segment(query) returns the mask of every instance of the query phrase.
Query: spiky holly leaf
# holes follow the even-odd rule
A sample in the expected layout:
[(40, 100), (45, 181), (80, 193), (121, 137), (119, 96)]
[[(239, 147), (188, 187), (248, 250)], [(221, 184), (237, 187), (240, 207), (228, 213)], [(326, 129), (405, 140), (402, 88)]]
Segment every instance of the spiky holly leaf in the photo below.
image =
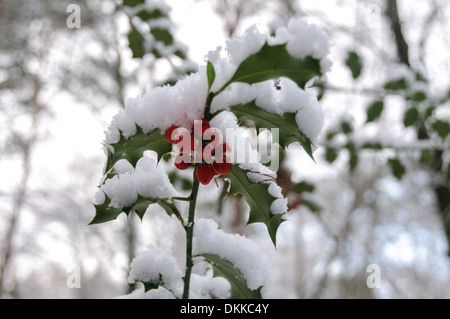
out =
[(137, 127), (136, 134), (127, 140), (121, 133), (120, 136), (120, 140), (116, 143), (110, 145), (114, 150), (113, 152), (108, 149), (108, 156), (106, 168), (107, 173), (114, 165), (118, 161), (125, 158), (134, 167), (139, 159), (142, 157), (144, 152), (148, 150), (155, 151), (158, 156), (158, 160), (165, 154), (170, 152), (172, 149), (172, 145), (166, 140), (164, 134), (163, 136), (158, 128), (146, 134), (138, 125)]
[(110, 204), (111, 200), (105, 195), (105, 199), (103, 203), (101, 204), (94, 204), (94, 205), (96, 212), (95, 216), (91, 222), (88, 225), (98, 224), (106, 222), (113, 220), (114, 220), (124, 211), (121, 209), (115, 208), (110, 206)]
[(261, 287), (257, 289), (253, 290), (249, 288), (245, 279), (242, 274), (233, 264), (226, 260), (216, 255), (210, 254), (200, 254), (206, 261), (212, 265), (213, 269), (213, 273), (214, 277), (222, 277), (226, 279), (230, 284), (231, 288), (230, 295), (230, 299), (262, 299), (261, 292)]
[(114, 220), (122, 213), (128, 215), (132, 212), (136, 213), (139, 217), (142, 220), (146, 211), (149, 206), (153, 204), (157, 204), (163, 208), (170, 217), (175, 214), (178, 219), (184, 224), (183, 218), (182, 217), (175, 205), (170, 199), (163, 198), (153, 199), (149, 199), (139, 195), (138, 196), (136, 201), (133, 205), (120, 209), (109, 206), (111, 201), (105, 194), (105, 199), (104, 203), (98, 205), (94, 205), (96, 210), (95, 216), (89, 225), (98, 224)]
[(239, 121), (247, 121), (249, 120), (253, 122), (257, 130), (264, 129), (279, 129), (279, 145), (284, 149), (290, 144), (294, 142), (299, 142), (307, 153), (313, 160), (312, 144), (309, 138), (299, 130), (299, 128), (295, 118), (296, 113), (285, 113), (281, 115), (268, 112), (260, 108), (253, 101), (246, 104), (237, 105), (230, 107), (230, 111), (236, 115)]
[(230, 182), (229, 195), (235, 195), (239, 194), (243, 196), (250, 207), (249, 218), (247, 224), (259, 222), (263, 223), (267, 226), (270, 237), (275, 246), (276, 244), (276, 235), (279, 225), (283, 222), (282, 218), (283, 214), (271, 214), (270, 209), (271, 205), (277, 198), (271, 195), (268, 190), (270, 184), (264, 183), (253, 183), (248, 179), (247, 174), (248, 171), (241, 168), (237, 165), (233, 165), (231, 171), (226, 175), (224, 177), (229, 179)]
[(308, 56), (303, 59), (298, 59), (293, 57), (289, 54), (285, 44), (271, 46), (265, 43), (261, 50), (245, 59), (239, 66), (235, 73), (219, 92), (226, 88), (228, 85), (234, 82), (242, 82), (252, 84), (281, 77), (286, 77), (296, 82), (300, 88), (304, 88), (306, 83), (316, 76), (322, 76), (320, 64), (320, 60)]

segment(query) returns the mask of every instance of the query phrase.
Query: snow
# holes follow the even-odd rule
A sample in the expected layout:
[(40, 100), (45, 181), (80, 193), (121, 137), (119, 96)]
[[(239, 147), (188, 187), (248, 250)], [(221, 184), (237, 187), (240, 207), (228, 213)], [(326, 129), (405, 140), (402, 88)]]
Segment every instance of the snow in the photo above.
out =
[(248, 287), (253, 290), (263, 286), (265, 287), (268, 282), (270, 273), (268, 265), (268, 260), (265, 254), (257, 244), (249, 239), (241, 235), (226, 233), (218, 228), (218, 224), (214, 221), (210, 219), (199, 219), (195, 221), (194, 230), (194, 237), (193, 248), (194, 254), (214, 254), (230, 262), (240, 271), (247, 282)]
[(125, 159), (121, 159), (117, 161), (114, 166), (114, 172), (118, 174), (132, 173), (134, 169), (132, 165), (126, 160)]
[[(118, 174), (106, 180), (104, 184), (100, 187), (100, 192), (104, 192), (111, 201), (110, 206), (121, 209), (133, 205), (136, 201), (139, 194), (144, 197), (149, 199), (170, 198), (180, 195), (178, 193), (170, 182), (166, 172), (154, 159), (143, 157), (138, 161), (134, 170), (132, 169), (131, 164), (123, 160), (117, 162), (114, 168)], [(96, 194), (96, 201), (102, 198)]]
[(143, 130), (148, 132), (158, 128), (163, 131), (172, 125), (177, 125), (185, 127), (190, 127), (195, 119), (199, 119), (203, 115), (207, 93), (207, 86), (206, 73), (203, 67), (198, 73), (194, 73), (179, 81), (173, 86), (168, 86), (157, 87), (140, 97), (129, 99), (126, 102), (126, 106), (125, 111)]
[(268, 40), (269, 45), (286, 44), (286, 48), (290, 55), (298, 59), (302, 59), (308, 56), (311, 56), (317, 59), (321, 60), (321, 67), (322, 73), (326, 73), (331, 66), (331, 62), (326, 58), (329, 53), (329, 46), (327, 36), (324, 31), (320, 29), (315, 25), (311, 25), (299, 18), (294, 18), (289, 21), (286, 27), (283, 26), (277, 29), (274, 37), (269, 37)]
[(220, 110), (227, 110), (232, 106), (249, 103), (255, 100), (255, 105), (268, 112), (280, 115), (287, 113), (296, 113), (296, 121), (299, 128), (315, 145), (324, 124), (324, 118), (322, 110), (316, 96), (312, 90), (299, 88), (296, 83), (287, 78), (281, 77), (278, 80), (277, 86), (281, 89), (277, 89), (273, 80), (264, 81), (251, 85), (244, 83), (233, 83), (213, 100), (211, 107), (211, 112), (216, 112)]
[(221, 277), (213, 277), (213, 271), (209, 271), (204, 275), (200, 275), (193, 272), (191, 276), (190, 289), (190, 299), (207, 299), (211, 298), (224, 299), (228, 298), (230, 295), (230, 291), (231, 287), (229, 282), (225, 278)]
[(152, 159), (148, 158), (142, 158), (137, 163), (134, 176), (134, 185), (137, 192), (144, 197), (153, 199), (164, 198), (169, 198), (179, 195), (171, 183), (165, 170)]
[(161, 281), (163, 286), (173, 292), (176, 297), (181, 297), (183, 284), (181, 271), (178, 268), (176, 259), (171, 254), (169, 251), (151, 245), (148, 249), (141, 252), (138, 256), (134, 258), (130, 266), (130, 270), (128, 280), (129, 283), (142, 282), (146, 283), (159, 284), (161, 275)]
[(136, 202), (138, 195), (135, 189), (134, 184), (134, 174), (130, 173), (125, 173), (123, 174), (116, 175), (109, 179), (107, 179), (100, 189), (106, 194), (111, 201), (109, 206), (116, 208), (122, 208), (132, 206)]
[(238, 66), (246, 59), (251, 55), (257, 53), (263, 46), (266, 41), (266, 35), (258, 30), (256, 25), (253, 25), (244, 32), (242, 36), (233, 38), (227, 41), (226, 48), (229, 54), (229, 58), (231, 63)]
[[(171, 251), (151, 245), (146, 249), (139, 253), (133, 260), (130, 266), (129, 276), (127, 281), (132, 284), (138, 282), (155, 284), (160, 286), (145, 292), (144, 287), (139, 287), (129, 294), (117, 297), (121, 299), (166, 299), (181, 298), (184, 286), (183, 274), (178, 267), (176, 258), (173, 256)], [(202, 274), (198, 272), (193, 272), (191, 276), (190, 285), (190, 299), (228, 298), (230, 294), (231, 285), (224, 277), (213, 277), (212, 266), (202, 260), (195, 260), (194, 269), (201, 270)]]
[(256, 91), (254, 86), (246, 83), (237, 82), (231, 84), (223, 91), (214, 98), (211, 105), (211, 112), (214, 113), (220, 110), (225, 110), (232, 106), (242, 104), (246, 104), (252, 101), (256, 98)]
[(134, 122), (128, 115), (128, 114), (123, 111), (122, 111), (113, 117), (112, 121), (112, 125), (121, 131), (123, 136), (126, 138), (128, 138), (136, 134), (136, 126)]
[(234, 113), (227, 111), (222, 111), (213, 118), (211, 119), (210, 123), (211, 127), (214, 127), (222, 131), (222, 135), (223, 133), (225, 138), (227, 129), (237, 129), (238, 127), (238, 123), (236, 115)]
[(225, 51), (222, 47), (218, 47), (215, 51), (210, 51), (207, 56), (207, 60), (213, 64), (215, 69), (216, 77), (211, 89), (214, 92), (221, 90), (224, 86), (231, 78), (241, 63), (247, 58), (261, 49), (266, 42), (270, 46), (285, 44), (288, 52), (293, 58), (302, 59), (311, 56), (316, 59), (320, 60), (320, 64), (322, 73), (328, 72), (331, 67), (331, 62), (327, 57), (330, 50), (327, 35), (315, 25), (311, 25), (299, 18), (293, 18), (288, 22), (287, 26), (278, 28), (273, 37), (264, 32), (259, 31), (255, 24), (245, 31), (241, 37), (236, 37), (226, 42)]

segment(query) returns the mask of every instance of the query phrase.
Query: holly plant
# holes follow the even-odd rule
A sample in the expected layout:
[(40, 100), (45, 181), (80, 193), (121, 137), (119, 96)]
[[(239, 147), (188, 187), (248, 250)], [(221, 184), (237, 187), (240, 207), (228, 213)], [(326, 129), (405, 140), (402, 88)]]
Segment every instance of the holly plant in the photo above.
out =
[[(121, 214), (136, 214), (142, 219), (151, 205), (160, 205), (170, 217), (174, 217), (180, 222), (186, 238), (185, 269), (169, 272), (167, 268), (176, 267), (175, 263), (159, 264), (158, 258), (148, 258), (148, 266), (137, 267), (138, 262), (132, 264), (132, 280), (144, 282), (145, 292), (163, 287), (175, 298), (189, 298), (193, 293), (190, 287), (194, 264), (202, 262), (209, 264), (215, 278), (220, 277), (229, 282), (229, 298), (263, 298), (264, 280), (254, 280), (251, 272), (257, 272), (258, 245), (244, 244), (247, 239), (242, 236), (226, 234), (213, 226), (211, 231), (215, 234), (209, 240), (205, 239), (209, 223), (195, 218), (197, 198), (203, 188), (216, 187), (220, 182), (227, 186), (226, 197), (241, 196), (249, 206), (248, 223), (263, 223), (271, 240), (275, 246), (277, 231), (289, 211), (287, 201), (276, 181), (276, 166), (272, 165), (277, 158), (281, 158), (291, 144), (298, 143), (312, 159), (323, 118), (316, 96), (310, 87), (314, 80), (322, 77), (329, 67), (327, 38), (321, 30), (296, 18), (277, 30), (272, 37), (251, 27), (242, 36), (228, 40), (225, 52), (220, 49), (209, 52), (206, 64), (198, 72), (187, 76), (171, 86), (156, 87), (145, 95), (128, 100), (125, 108), (113, 118), (105, 139), (106, 162), (103, 179), (96, 197), (95, 215), (90, 224), (99, 224), (116, 219)], [(160, 160), (170, 158), (169, 163), (176, 171), (191, 172), (192, 186), (187, 197), (170, 182)], [(262, 148), (251, 142), (251, 136), (256, 136), (256, 141), (260, 142), (262, 133), (270, 137), (270, 161), (266, 161), (260, 152)], [(215, 238), (224, 238), (219, 243), (207, 244)], [(136, 274), (142, 268), (145, 274)], [(210, 297), (218, 296), (211, 291)]]

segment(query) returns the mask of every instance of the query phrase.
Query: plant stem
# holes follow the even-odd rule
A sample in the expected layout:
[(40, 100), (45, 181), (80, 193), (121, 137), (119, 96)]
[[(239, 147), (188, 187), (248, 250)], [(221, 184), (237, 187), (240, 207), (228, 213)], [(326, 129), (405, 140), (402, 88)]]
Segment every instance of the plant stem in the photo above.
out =
[(185, 225), (186, 237), (186, 270), (184, 278), (184, 282), (183, 299), (189, 299), (189, 291), (191, 272), (193, 264), (192, 257), (192, 252), (193, 232), (194, 224), (195, 210), (199, 185), (199, 181), (196, 177), (196, 170), (194, 170), (193, 179), (193, 186), (192, 191), (190, 197), (190, 201), (188, 221), (187, 225)]

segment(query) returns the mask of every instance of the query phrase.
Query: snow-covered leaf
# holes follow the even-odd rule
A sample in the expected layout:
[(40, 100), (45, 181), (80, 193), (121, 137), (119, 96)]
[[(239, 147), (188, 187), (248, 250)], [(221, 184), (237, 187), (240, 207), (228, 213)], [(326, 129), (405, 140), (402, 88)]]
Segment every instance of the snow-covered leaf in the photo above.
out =
[(300, 131), (296, 119), (296, 113), (285, 113), (281, 115), (268, 112), (256, 106), (255, 101), (249, 102), (251, 103), (237, 105), (230, 107), (230, 111), (236, 115), (239, 121), (247, 121), (249, 120), (253, 122), (257, 130), (262, 129), (270, 129), (274, 128), (279, 129), (279, 145), (284, 149), (290, 144), (294, 142), (299, 142), (309, 156), (313, 159), (312, 144), (308, 137)]
[(103, 223), (109, 221), (114, 220), (124, 211), (121, 209), (119, 209), (112, 207), (109, 206), (111, 201), (105, 194), (105, 200), (102, 204), (98, 204), (94, 205), (96, 212), (95, 216), (93, 219), (89, 224), (90, 225)]
[(108, 158), (106, 168), (107, 173), (114, 165), (118, 160), (125, 159), (133, 165), (134, 167), (137, 162), (143, 155), (144, 151), (150, 150), (156, 152), (158, 156), (158, 160), (165, 154), (170, 152), (173, 146), (166, 140), (164, 134), (163, 136), (158, 128), (149, 133), (145, 133), (138, 125), (135, 135), (128, 139), (126, 139), (121, 133), (119, 142), (110, 145), (114, 150), (112, 153), (108, 148)]
[(230, 299), (262, 299), (260, 288), (253, 290), (249, 289), (245, 279), (241, 273), (233, 264), (226, 260), (216, 255), (212, 254), (201, 254), (201, 256), (213, 267), (214, 277), (222, 277), (229, 281), (231, 288), (231, 292)]
[(271, 79), (275, 79), (281, 77), (286, 77), (294, 81), (300, 88), (304, 88), (306, 83), (316, 76), (321, 76), (320, 60), (308, 56), (303, 59), (296, 59), (289, 54), (285, 44), (271, 46), (266, 43), (260, 51), (250, 56), (241, 63), (236, 71), (225, 87), (234, 82), (242, 82), (252, 84)]
[(167, 199), (148, 199), (138, 194), (138, 198), (136, 202), (130, 210), (132, 212), (136, 213), (140, 218), (142, 220), (146, 211), (149, 206), (153, 204), (157, 204), (164, 209), (169, 216), (175, 215), (179, 219), (183, 225), (184, 222), (176, 206), (172, 202)]
[(247, 174), (248, 171), (241, 168), (237, 165), (233, 165), (231, 172), (224, 176), (224, 177), (229, 179), (230, 183), (229, 195), (233, 195), (240, 194), (244, 197), (250, 208), (248, 224), (259, 222), (263, 223), (267, 226), (270, 237), (275, 246), (276, 244), (276, 235), (278, 227), (283, 222), (282, 218), (283, 214), (272, 214), (270, 210), (272, 204), (277, 198), (273, 196), (269, 193), (269, 185), (266, 183), (253, 183), (248, 179)]
[(146, 211), (149, 206), (153, 204), (157, 204), (163, 208), (170, 217), (171, 217), (174, 213), (183, 224), (184, 222), (176, 206), (172, 202), (167, 199), (148, 199), (140, 195), (138, 195), (136, 202), (132, 205), (121, 209), (115, 208), (110, 206), (111, 201), (105, 194), (105, 199), (104, 203), (100, 204), (94, 205), (96, 210), (95, 216), (89, 225), (102, 223), (114, 220), (122, 213), (129, 215), (130, 211), (136, 213), (139, 217), (142, 220)]

